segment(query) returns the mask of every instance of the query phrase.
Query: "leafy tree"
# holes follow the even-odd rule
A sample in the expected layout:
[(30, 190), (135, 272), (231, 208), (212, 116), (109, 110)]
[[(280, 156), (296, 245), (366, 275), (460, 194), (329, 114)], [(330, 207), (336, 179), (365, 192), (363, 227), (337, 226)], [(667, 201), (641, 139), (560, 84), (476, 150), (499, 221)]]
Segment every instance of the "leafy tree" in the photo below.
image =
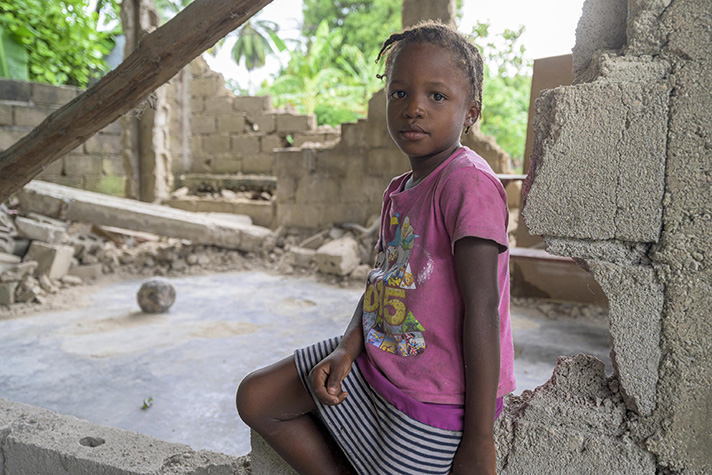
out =
[(302, 32), (304, 38), (311, 38), (315, 33), (319, 24), (325, 19), (331, 30), (340, 29), (343, 36), (343, 44), (351, 45), (366, 53), (380, 49), (382, 42), (392, 33), (401, 29), (401, 12), (402, 0), (366, 0), (358, 1), (336, 0), (303, 0), (303, 14), (304, 18)]
[(236, 32), (237, 40), (232, 50), (232, 58), (238, 65), (242, 59), (247, 70), (250, 71), (264, 66), (267, 54), (276, 54), (286, 49), (286, 45), (279, 37), (277, 33), (279, 29), (278, 25), (273, 22), (265, 20), (247, 20)]
[(524, 45), (517, 45), (524, 30), (523, 26), (516, 30), (505, 29), (495, 40), (490, 40), (489, 23), (478, 23), (474, 28), (475, 41), (482, 53), (485, 64), (485, 72), (483, 92), (482, 132), (495, 137), (499, 145), (512, 156), (515, 162), (520, 162), (524, 154), (531, 82), (531, 64), (524, 58), (525, 50)]
[(108, 34), (97, 31), (97, 12), (87, 12), (88, 0), (0, 0), (0, 21), (6, 34), (23, 47), (27, 53), (29, 80), (59, 85), (65, 84), (85, 87), (91, 78), (107, 70), (103, 58), (109, 51), (113, 43)]
[(291, 105), (301, 112), (309, 114), (316, 113), (320, 124), (327, 123), (335, 124), (355, 120), (358, 116), (357, 109), (361, 95), (360, 89), (351, 83), (345, 73), (337, 65), (337, 59), (340, 55), (339, 46), (344, 41), (340, 30), (330, 30), (325, 20), (320, 24), (312, 41), (305, 52), (298, 49), (292, 52), (290, 60), (285, 70), (269, 85), (263, 87), (261, 93), (272, 94), (274, 103), (278, 106)]

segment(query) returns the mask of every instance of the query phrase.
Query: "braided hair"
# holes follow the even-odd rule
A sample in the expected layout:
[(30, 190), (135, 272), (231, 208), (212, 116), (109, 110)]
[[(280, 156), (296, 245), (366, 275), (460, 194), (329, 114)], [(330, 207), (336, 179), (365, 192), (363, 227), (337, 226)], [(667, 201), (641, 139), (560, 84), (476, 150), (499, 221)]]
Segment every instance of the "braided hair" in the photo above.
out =
[(458, 32), (453, 28), (438, 21), (425, 20), (398, 33), (394, 33), (384, 42), (375, 62), (378, 62), (382, 56), (386, 55), (384, 75), (376, 75), (379, 79), (390, 77), (394, 60), (405, 47), (412, 44), (425, 43), (443, 47), (453, 55), (455, 62), (469, 79), (470, 89), (469, 97), (481, 112), (482, 103), (483, 59), (477, 47), (464, 35)]

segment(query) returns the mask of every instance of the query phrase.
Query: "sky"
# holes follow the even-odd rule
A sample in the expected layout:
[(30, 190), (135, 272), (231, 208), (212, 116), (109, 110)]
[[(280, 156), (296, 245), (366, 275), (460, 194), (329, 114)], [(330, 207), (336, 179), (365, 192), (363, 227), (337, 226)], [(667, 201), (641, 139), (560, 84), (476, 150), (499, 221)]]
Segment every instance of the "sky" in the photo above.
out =
[[(526, 58), (532, 59), (569, 54), (575, 42), (575, 29), (582, 10), (583, 0), (464, 0), (463, 18), (459, 26), (459, 30), (469, 34), (477, 21), (490, 21), (490, 35), (501, 32), (506, 28), (515, 29), (522, 25), (526, 27), (521, 39), (526, 48)], [(248, 81), (256, 85), (268, 78), (279, 70), (281, 60), (285, 65), (289, 57), (287, 53), (283, 53), (280, 60), (272, 58), (265, 67), (248, 74), (244, 67), (238, 67), (230, 58), (230, 51), (234, 40), (226, 43), (216, 58), (203, 55), (213, 69), (222, 73), (226, 79), (233, 78), (243, 87), (248, 86)], [(275, 0), (258, 13), (258, 18), (276, 22), (280, 27), (280, 33), (283, 38), (295, 38), (299, 37), (302, 5), (301, 0)]]

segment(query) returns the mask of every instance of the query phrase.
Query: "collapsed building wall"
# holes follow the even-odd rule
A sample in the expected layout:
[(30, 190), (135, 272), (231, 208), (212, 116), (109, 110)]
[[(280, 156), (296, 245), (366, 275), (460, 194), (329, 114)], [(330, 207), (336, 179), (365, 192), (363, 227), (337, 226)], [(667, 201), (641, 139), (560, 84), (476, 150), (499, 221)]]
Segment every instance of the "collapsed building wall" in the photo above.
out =
[(575, 85), (547, 91), (538, 99), (531, 173), (525, 185), (524, 216), (531, 230), (544, 236), (549, 252), (575, 257), (591, 270), (609, 298), (614, 375), (606, 379), (601, 363), (584, 356), (560, 360), (550, 381), (535, 391), (510, 398), (497, 427), (500, 473), (589, 473), (593, 468), (600, 473), (708, 473), (712, 468), (712, 381), (712, 355), (708, 350), (712, 327), (708, 314), (712, 304), (712, 238), (712, 204), (709, 199), (712, 186), (712, 65), (708, 59), (712, 46), (712, 7), (708, 0), (587, 0), (579, 23), (574, 58)]
[[(121, 128), (117, 121), (109, 125), (65, 156), (46, 167), (38, 177), (43, 180), (74, 187), (111, 194), (123, 194), (126, 177), (123, 169), (120, 138)], [(8, 148), (36, 127), (50, 114), (83, 92), (81, 88), (66, 86), (57, 86), (0, 78), (0, 151)]]

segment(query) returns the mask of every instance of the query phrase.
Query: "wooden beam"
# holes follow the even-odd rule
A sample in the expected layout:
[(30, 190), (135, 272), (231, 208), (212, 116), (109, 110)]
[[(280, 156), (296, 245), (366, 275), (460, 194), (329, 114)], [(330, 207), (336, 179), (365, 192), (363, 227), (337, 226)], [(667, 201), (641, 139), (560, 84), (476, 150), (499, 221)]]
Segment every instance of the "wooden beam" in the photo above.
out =
[(12, 146), (0, 154), (0, 202), (4, 201), (16, 191), (20, 189), (47, 166), (75, 148), (106, 126), (134, 108), (153, 91), (173, 77), (187, 64), (266, 6), (272, 0), (196, 0), (170, 21), (142, 39), (137, 48), (115, 69), (78, 97), (50, 115), (37, 127)]

